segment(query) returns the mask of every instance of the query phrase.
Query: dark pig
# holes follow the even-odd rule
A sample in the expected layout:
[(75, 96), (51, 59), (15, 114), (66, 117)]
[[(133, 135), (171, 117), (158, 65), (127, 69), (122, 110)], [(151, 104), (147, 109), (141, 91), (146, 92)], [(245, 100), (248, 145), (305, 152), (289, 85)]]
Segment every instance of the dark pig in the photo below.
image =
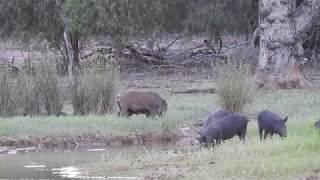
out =
[(206, 127), (207, 126), (211, 123), (224, 117), (232, 114), (231, 112), (227, 111), (224, 109), (220, 108), (206, 116), (204, 120), (204, 122), (202, 127)]
[(204, 118), (203, 123), (200, 129), (200, 132), (204, 130), (207, 126), (213, 122), (217, 121), (218, 120), (219, 120), (224, 117), (233, 114), (230, 112), (225, 110), (225, 109), (220, 108), (216, 110), (215, 111), (210, 113)]
[(247, 125), (249, 120), (244, 116), (237, 114), (233, 114), (222, 117), (221, 119), (220, 119), (209, 124), (203, 130), (199, 132), (200, 136), (199, 140), (200, 144), (205, 144), (206, 148), (210, 144), (214, 146), (214, 144), (220, 144), (221, 140), (223, 141), (232, 138), (237, 135), (238, 135), (239, 139), (244, 142), (245, 140)]
[(286, 137), (287, 133), (287, 130), (286, 123), (288, 119), (288, 117), (286, 117), (283, 119), (278, 115), (277, 114), (267, 110), (262, 110), (258, 115), (258, 126), (259, 130), (260, 140), (262, 140), (262, 135), (264, 130), (264, 139), (266, 139), (267, 135), (270, 134), (270, 138), (272, 137), (274, 133), (279, 135), (282, 139), (282, 137)]

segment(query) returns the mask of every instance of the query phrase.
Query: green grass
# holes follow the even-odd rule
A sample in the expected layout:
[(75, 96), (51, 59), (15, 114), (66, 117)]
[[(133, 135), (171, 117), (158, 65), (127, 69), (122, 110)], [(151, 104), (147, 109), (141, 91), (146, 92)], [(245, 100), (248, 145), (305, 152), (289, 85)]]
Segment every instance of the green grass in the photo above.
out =
[[(296, 179), (314, 174), (316, 170), (320, 169), (320, 133), (311, 127), (320, 116), (320, 91), (294, 90), (272, 91), (258, 92), (252, 105), (246, 106), (245, 111), (250, 118), (246, 144), (241, 143), (235, 138), (214, 149), (200, 149), (195, 146), (184, 149), (172, 147), (170, 151), (147, 150), (143, 153), (134, 155), (125, 153), (110, 157), (106, 160), (84, 166), (89, 168), (89, 173), (98, 176), (108, 176), (115, 175), (126, 176), (153, 177), (157, 179)], [(180, 127), (192, 124), (200, 119), (208, 112), (217, 108), (217, 96), (208, 94), (202, 95), (164, 95), (168, 101), (168, 112), (163, 118), (155, 119), (148, 119), (143, 116), (135, 116), (131, 118), (120, 118), (115, 115), (99, 116), (71, 117), (17, 117), (5, 119), (0, 119), (0, 136), (7, 136), (12, 137), (33, 135), (37, 136), (58, 135), (76, 135), (84, 133), (95, 133), (123, 135), (130, 134), (134, 132), (160, 132), (166, 130), (174, 130)], [(288, 125), (288, 137), (282, 141), (276, 134), (273, 139), (268, 139), (264, 142), (259, 142), (256, 119), (257, 113), (264, 109), (269, 109), (279, 113), (283, 116), (289, 115)]]
[[(191, 149), (183, 150), (179, 149), (170, 151), (147, 151), (137, 156), (134, 156), (122, 154), (116, 157), (110, 158), (108, 160), (88, 165), (90, 173), (94, 175), (109, 176), (115, 176), (120, 175), (124, 176), (153, 177), (156, 179), (296, 179), (316, 173), (314, 171), (320, 169), (320, 133), (316, 131), (309, 126), (302, 122), (296, 121), (290, 124), (289, 128), (291, 133), (286, 139), (282, 140), (278, 137), (274, 136), (272, 140), (268, 139), (260, 143), (257, 133), (253, 133), (257, 128), (251, 123), (249, 128), (251, 132), (245, 144), (240, 143), (237, 137), (214, 149), (199, 149), (195, 147)], [(134, 162), (133, 167), (130, 162)]]
[[(138, 131), (139, 132), (158, 132), (167, 129), (173, 130), (178, 127), (190, 125), (204, 117), (206, 113), (215, 110), (218, 106), (218, 99), (216, 95), (207, 94), (199, 95), (194, 95), (163, 95), (168, 101), (168, 111), (163, 118), (158, 118), (154, 119), (146, 118), (142, 115), (138, 116), (133, 116), (129, 118), (122, 117), (120, 118), (114, 114), (113, 115), (99, 116), (91, 115), (87, 116), (47, 117), (22, 117), (4, 118), (0, 119), (0, 136), (25, 136), (34, 135), (38, 136), (57, 135), (75, 135), (85, 133), (110, 133), (123, 135)], [(283, 116), (288, 115), (289, 117), (288, 125), (290, 130), (291, 122), (301, 121), (308, 126), (312, 126), (313, 122), (320, 117), (320, 95), (318, 91), (313, 92), (305, 90), (286, 90), (288, 91), (264, 92), (259, 92), (256, 97), (252, 105), (246, 107), (245, 112), (250, 118), (252, 124), (255, 126), (256, 114), (263, 109), (270, 109), (279, 113)], [(256, 134), (254, 127), (253, 130), (249, 129), (249, 134)]]
[(85, 116), (75, 116), (57, 117), (53, 116), (49, 117), (17, 117), (0, 119), (0, 136), (14, 137), (35, 136), (49, 136), (72, 135), (80, 135), (84, 133), (95, 133), (119, 135), (127, 135), (135, 132), (144, 133), (152, 132), (173, 131), (178, 127), (193, 122), (209, 109), (212, 106), (214, 97), (211, 97), (207, 95), (200, 95), (196, 96), (187, 97), (183, 96), (171, 96), (168, 98), (169, 110), (164, 117), (155, 119), (147, 118), (143, 115), (133, 116), (129, 118), (121, 117), (120, 118), (116, 115), (97, 116), (93, 115)]
[[(247, 107), (246, 112), (250, 115), (251, 119), (248, 128), (247, 140), (245, 144), (240, 143), (237, 137), (214, 149), (203, 149), (201, 150), (197, 147), (189, 147), (185, 149), (178, 148), (175, 151), (173, 147), (170, 151), (147, 151), (139, 155), (132, 155), (122, 154), (116, 157), (110, 158), (106, 161), (102, 161), (88, 165), (90, 173), (94, 175), (109, 176), (115, 175), (145, 177), (152, 177), (155, 179), (297, 179), (316, 174), (316, 171), (320, 169), (320, 132), (316, 131), (312, 126), (314, 122), (320, 117), (320, 93), (303, 90), (293, 90), (291, 91), (260, 92), (252, 105)], [(258, 112), (265, 108), (270, 109), (283, 115), (289, 115), (288, 128), (288, 137), (282, 140), (277, 136), (260, 143), (257, 128), (257, 124), (255, 118)], [(197, 102), (201, 102), (206, 105), (206, 98), (196, 99), (189, 101), (196, 106)], [(184, 102), (184, 105), (178, 103), (178, 107), (184, 107), (185, 110), (193, 105)]]

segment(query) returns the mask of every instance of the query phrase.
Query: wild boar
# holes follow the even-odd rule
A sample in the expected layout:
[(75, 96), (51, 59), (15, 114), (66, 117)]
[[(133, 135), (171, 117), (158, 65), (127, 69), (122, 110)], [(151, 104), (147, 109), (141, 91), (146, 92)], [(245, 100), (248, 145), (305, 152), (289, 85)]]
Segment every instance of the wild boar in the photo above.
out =
[(205, 144), (206, 148), (210, 144), (214, 145), (214, 141), (216, 144), (220, 144), (221, 140), (226, 140), (232, 138), (236, 135), (238, 135), (239, 139), (244, 142), (245, 140), (247, 125), (249, 120), (244, 116), (237, 114), (230, 114), (216, 121), (212, 122), (201, 131), (199, 132), (200, 136), (199, 140), (200, 144)]
[(286, 117), (283, 119), (281, 119), (279, 115), (270, 111), (266, 110), (264, 110), (259, 113), (257, 118), (258, 120), (258, 126), (260, 138), (261, 141), (262, 139), (262, 135), (264, 130), (264, 139), (266, 139), (267, 135), (270, 134), (270, 137), (271, 139), (274, 133), (279, 135), (281, 138), (287, 136), (287, 130), (286, 123), (288, 119), (288, 117)]
[(210, 123), (220, 119), (223, 117), (233, 114), (234, 113), (225, 110), (225, 109), (220, 108), (215, 111), (211, 113), (204, 118), (204, 122), (202, 127), (205, 127), (209, 125)]
[(119, 109), (118, 116), (123, 115), (128, 117), (134, 114), (138, 115), (139, 114), (145, 114), (147, 118), (148, 117), (152, 116), (153, 117), (157, 115), (162, 117), (163, 113), (167, 111), (167, 102), (161, 97), (157, 93), (149, 91), (130, 91), (122, 96), (118, 96), (117, 100), (117, 104)]
[(213, 122), (214, 122), (224, 117), (233, 114), (230, 112), (225, 110), (225, 109), (220, 108), (216, 110), (215, 111), (210, 113), (204, 118), (203, 123), (200, 129), (200, 131), (203, 131), (207, 126)]
[(209, 147), (210, 144), (213, 148), (215, 145), (216, 144), (220, 144), (221, 142), (222, 137), (222, 133), (220, 128), (215, 126), (211, 124), (210, 125), (206, 127), (206, 128), (199, 132), (200, 138), (199, 136), (198, 140), (201, 146), (204, 145), (205, 147)]

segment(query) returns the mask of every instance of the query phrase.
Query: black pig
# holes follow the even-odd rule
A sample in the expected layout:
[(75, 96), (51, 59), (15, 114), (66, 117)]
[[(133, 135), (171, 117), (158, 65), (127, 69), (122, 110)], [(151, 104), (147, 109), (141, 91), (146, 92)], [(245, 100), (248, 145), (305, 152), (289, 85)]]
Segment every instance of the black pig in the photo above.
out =
[(233, 114), (230, 112), (225, 110), (225, 109), (219, 108), (221, 109), (218, 109), (215, 111), (211, 113), (206, 117), (205, 116), (204, 122), (202, 127), (204, 128), (210, 124), (211, 123), (224, 117)]
[(248, 120), (246, 117), (236, 114), (231, 114), (213, 122), (212, 122), (201, 131), (199, 132), (200, 136), (199, 140), (200, 144), (204, 143), (207, 148), (210, 143), (214, 146), (215, 142), (216, 144), (220, 144), (221, 140), (225, 141), (223, 140), (229, 139), (235, 136), (236, 135), (238, 135), (240, 140), (245, 141), (246, 132)]
[(262, 140), (262, 135), (264, 130), (264, 139), (266, 139), (267, 135), (270, 134), (270, 138), (272, 137), (274, 133), (279, 135), (282, 139), (282, 137), (286, 137), (287, 133), (287, 130), (286, 123), (288, 119), (288, 117), (286, 117), (283, 119), (280, 118), (277, 114), (267, 110), (262, 110), (258, 115), (258, 126), (259, 130), (260, 140)]

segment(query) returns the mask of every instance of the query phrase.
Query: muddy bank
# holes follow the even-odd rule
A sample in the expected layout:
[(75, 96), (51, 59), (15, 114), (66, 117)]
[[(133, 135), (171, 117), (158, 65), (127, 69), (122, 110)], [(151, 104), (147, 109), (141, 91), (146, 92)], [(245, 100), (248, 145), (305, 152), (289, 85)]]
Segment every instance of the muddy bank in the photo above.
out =
[(33, 136), (13, 138), (14, 137), (0, 137), (0, 147), (2, 146), (19, 148), (26, 147), (51, 148), (57, 147), (66, 148), (74, 148), (80, 146), (94, 145), (103, 146), (108, 146), (115, 147), (133, 145), (149, 145), (161, 143), (174, 143), (178, 141), (183, 137), (180, 132), (174, 132), (172, 133), (159, 133), (133, 134), (125, 136), (104, 135), (98, 134), (93, 134), (89, 133), (76, 136), (55, 136), (37, 137)]

